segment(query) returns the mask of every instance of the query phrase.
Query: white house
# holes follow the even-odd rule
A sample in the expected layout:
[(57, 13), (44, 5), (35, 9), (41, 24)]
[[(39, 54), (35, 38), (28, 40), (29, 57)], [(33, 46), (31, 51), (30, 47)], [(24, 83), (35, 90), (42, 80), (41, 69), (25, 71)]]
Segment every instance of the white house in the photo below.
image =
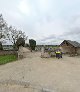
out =
[(13, 43), (11, 41), (7, 40), (6, 40), (2, 38), (1, 40), (0, 38), (0, 42), (2, 42), (3, 49), (6, 50), (13, 50)]

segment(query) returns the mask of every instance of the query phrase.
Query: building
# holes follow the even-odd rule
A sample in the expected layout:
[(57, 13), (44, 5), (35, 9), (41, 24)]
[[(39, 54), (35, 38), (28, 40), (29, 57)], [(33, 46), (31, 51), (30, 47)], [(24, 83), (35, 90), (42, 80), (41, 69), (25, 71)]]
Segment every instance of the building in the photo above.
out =
[(10, 40), (2, 38), (1, 37), (0, 41), (2, 44), (3, 50), (13, 50), (13, 44)]
[(1, 45), (3, 46), (3, 50), (13, 50), (13, 45), (7, 45), (9, 44), (5, 45)]
[(64, 40), (60, 45), (60, 49), (61, 49), (63, 53), (67, 53), (72, 54), (70, 53), (76, 54), (80, 54), (80, 43), (79, 43), (75, 41), (68, 40)]

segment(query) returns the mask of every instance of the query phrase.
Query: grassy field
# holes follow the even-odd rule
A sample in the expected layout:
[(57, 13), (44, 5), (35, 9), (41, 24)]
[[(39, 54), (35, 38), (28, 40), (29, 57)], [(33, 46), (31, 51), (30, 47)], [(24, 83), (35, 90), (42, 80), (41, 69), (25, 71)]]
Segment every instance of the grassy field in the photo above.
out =
[(4, 64), (17, 60), (17, 57), (14, 55), (6, 55), (4, 56), (0, 56), (0, 65)]

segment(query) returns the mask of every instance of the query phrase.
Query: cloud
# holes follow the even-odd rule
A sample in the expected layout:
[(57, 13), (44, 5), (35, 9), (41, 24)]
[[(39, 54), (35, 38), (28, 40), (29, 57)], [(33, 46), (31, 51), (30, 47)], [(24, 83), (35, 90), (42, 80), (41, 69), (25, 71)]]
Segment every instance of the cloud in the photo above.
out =
[(21, 0), (18, 6), (19, 11), (23, 14), (29, 17), (30, 16), (32, 15), (33, 9), (31, 4), (29, 0)]
[(56, 37), (53, 33), (53, 35), (51, 35), (40, 40), (43, 41), (48, 41), (46, 40), (56, 39)]
[(74, 29), (73, 29), (67, 32), (65, 32), (61, 35), (57, 35), (59, 36), (52, 34), (54, 35), (49, 35), (49, 36), (44, 38), (44, 39), (41, 40), (41, 43), (45, 42), (43, 43), (48, 44), (58, 44), (58, 45), (64, 40), (71, 40), (80, 42), (80, 38), (79, 40), (80, 36), (80, 28), (76, 28)]
[(38, 44), (58, 44), (62, 41), (66, 39), (74, 40), (79, 41), (80, 33), (80, 1), (78, 0), (66, 0), (68, 1), (60, 0), (16, 0), (18, 1), (14, 0), (13, 1), (9, 0), (1, 0), (0, 6), (0, 10), (2, 13), (5, 19), (8, 23), (9, 25), (13, 25), (14, 26), (18, 29), (22, 29), (20, 30), (25, 31), (26, 35), (28, 35), (30, 39), (31, 38), (36, 40)]

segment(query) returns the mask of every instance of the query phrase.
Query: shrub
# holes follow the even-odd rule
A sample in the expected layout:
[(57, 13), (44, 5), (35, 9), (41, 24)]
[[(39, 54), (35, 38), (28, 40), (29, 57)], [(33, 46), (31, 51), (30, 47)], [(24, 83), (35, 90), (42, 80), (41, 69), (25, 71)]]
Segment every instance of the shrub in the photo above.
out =
[(16, 41), (16, 45), (18, 49), (20, 47), (18, 46), (23, 46), (24, 47), (25, 46), (25, 42), (24, 38), (20, 38)]
[(1, 41), (0, 44), (0, 50), (3, 50), (3, 47)]
[(30, 39), (29, 42), (30, 46), (32, 50), (35, 50), (36, 45), (36, 41), (32, 39)]

